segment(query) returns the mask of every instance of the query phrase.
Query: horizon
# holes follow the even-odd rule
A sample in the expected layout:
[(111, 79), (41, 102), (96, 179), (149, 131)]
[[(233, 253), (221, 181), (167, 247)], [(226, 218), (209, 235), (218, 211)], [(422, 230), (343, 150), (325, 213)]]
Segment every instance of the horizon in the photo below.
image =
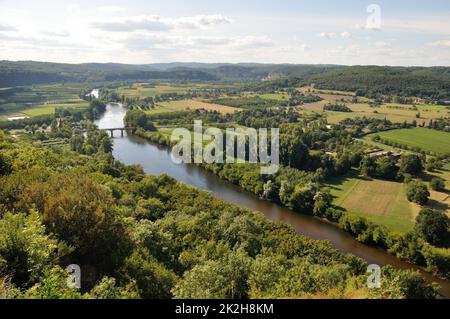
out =
[(141, 63), (132, 63), (110, 62), (98, 62), (92, 61), (76, 63), (69, 63), (53, 61), (27, 60), (5, 60), (1, 59), (0, 62), (27, 63), (31, 62), (34, 63), (65, 64), (72, 65), (85, 65), (94, 64), (109, 65), (107, 64), (130, 66), (145, 66), (158, 65), (181, 64), (189, 64), (212, 65), (216, 64), (219, 65), (269, 65), (281, 66), (283, 65), (290, 66), (303, 66), (301, 65), (310, 66), (330, 66), (357, 67), (369, 67), (373, 66), (378, 67), (383, 67), (420, 68), (450, 68), (450, 65), (399, 65), (377, 64), (344, 64), (322, 63), (300, 63), (282, 62), (278, 63), (260, 62), (201, 62), (189, 61), (183, 62), (179, 61), (165, 62)]
[(38, 3), (22, 0), (1, 0), (2, 15), (0, 19), (0, 60), (23, 61), (35, 61), (76, 64), (92, 63), (147, 64), (199, 61), (206, 63), (248, 63), (271, 64), (412, 66), (450, 66), (450, 3), (442, 0), (436, 0), (425, 3), (418, 1), (366, 1), (348, 0), (337, 3), (307, 0), (298, 1), (286, 0), (276, 4), (266, 1), (251, 0), (244, 3), (236, 0), (219, 3), (201, 0), (191, 1), (188, 5), (179, 0), (155, 1), (127, 1), (81, 0), (68, 3), (52, 0), (45, 0)]

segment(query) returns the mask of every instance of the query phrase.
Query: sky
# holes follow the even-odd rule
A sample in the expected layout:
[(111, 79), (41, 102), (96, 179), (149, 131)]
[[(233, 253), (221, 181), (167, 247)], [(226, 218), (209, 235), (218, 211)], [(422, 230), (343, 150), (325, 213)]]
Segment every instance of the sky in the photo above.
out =
[(134, 64), (177, 62), (237, 63), (242, 62), (312, 64), (433, 66), (437, 65), (450, 66), (450, 0), (409, 1), (399, 0), (374, 1), (354, 0), (327, 1), (319, 0), (208, 0), (158, 0), (105, 1), (101, 0), (41, 0), (37, 1), (11, 0), (0, 0), (0, 60), (28, 60), (67, 63), (108, 62)]

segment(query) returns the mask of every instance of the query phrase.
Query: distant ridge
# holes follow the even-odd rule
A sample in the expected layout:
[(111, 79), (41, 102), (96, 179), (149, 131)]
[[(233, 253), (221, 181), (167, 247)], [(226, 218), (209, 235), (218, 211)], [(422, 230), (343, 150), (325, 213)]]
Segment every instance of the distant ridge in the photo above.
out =
[(393, 94), (423, 97), (434, 99), (450, 100), (450, 67), (411, 67), (365, 66), (321, 65), (291, 64), (233, 63), (214, 63), (180, 62), (135, 65), (115, 63), (98, 63), (66, 64), (31, 61), (0, 61), (0, 87), (9, 87), (64, 82), (90, 82), (137, 81), (162, 80), (175, 81), (280, 81), (284, 78), (290, 78), (290, 83), (305, 84), (315, 83), (317, 87), (325, 89), (333, 89), (353, 91), (360, 91), (365, 94)]

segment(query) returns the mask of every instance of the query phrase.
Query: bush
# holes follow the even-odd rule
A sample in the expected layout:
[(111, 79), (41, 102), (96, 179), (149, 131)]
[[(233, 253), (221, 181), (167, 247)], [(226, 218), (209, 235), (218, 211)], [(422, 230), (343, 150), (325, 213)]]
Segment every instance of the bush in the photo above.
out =
[(400, 170), (404, 173), (408, 173), (412, 175), (417, 175), (422, 172), (423, 169), (422, 162), (419, 156), (414, 154), (410, 154), (408, 155), (403, 155), (401, 158)]
[(425, 244), (423, 248), (423, 254), (426, 262), (427, 270), (447, 279), (450, 279), (450, 249), (438, 248), (432, 246), (427, 244)]
[(146, 113), (140, 110), (129, 110), (126, 114), (125, 119), (124, 117), (124, 122), (127, 127), (134, 127), (141, 128), (145, 130), (154, 131), (156, 130), (155, 127), (150, 118)]
[(450, 220), (445, 213), (440, 211), (426, 208), (428, 209), (422, 209), (416, 219), (415, 230), (429, 243), (435, 245), (441, 245), (447, 242), (448, 236), (448, 229), (450, 226)]
[(0, 176), (10, 174), (12, 171), (12, 165), (10, 159), (3, 154), (0, 154)]
[(416, 203), (422, 206), (426, 204), (430, 195), (427, 186), (423, 183), (419, 181), (413, 181), (408, 184), (407, 189), (407, 197), (409, 201)]
[(436, 191), (441, 191), (445, 190), (445, 182), (442, 178), (436, 177), (431, 180), (430, 185), (431, 188)]

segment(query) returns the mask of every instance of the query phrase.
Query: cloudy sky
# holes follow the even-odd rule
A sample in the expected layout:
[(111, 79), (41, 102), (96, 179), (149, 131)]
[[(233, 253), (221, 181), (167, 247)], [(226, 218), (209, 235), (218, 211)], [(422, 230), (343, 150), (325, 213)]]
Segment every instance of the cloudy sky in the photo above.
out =
[(92, 62), (113, 62), (138, 64), (168, 62), (251, 62), (274, 63), (411, 65), (450, 65), (450, 0), (409, 1), (399, 0), (374, 1), (354, 0), (329, 1), (317, 0), (208, 0), (130, 0), (126, 1), (80, 0), (57, 1), (53, 0), (0, 0), (0, 60), (32, 60), (73, 63)]

